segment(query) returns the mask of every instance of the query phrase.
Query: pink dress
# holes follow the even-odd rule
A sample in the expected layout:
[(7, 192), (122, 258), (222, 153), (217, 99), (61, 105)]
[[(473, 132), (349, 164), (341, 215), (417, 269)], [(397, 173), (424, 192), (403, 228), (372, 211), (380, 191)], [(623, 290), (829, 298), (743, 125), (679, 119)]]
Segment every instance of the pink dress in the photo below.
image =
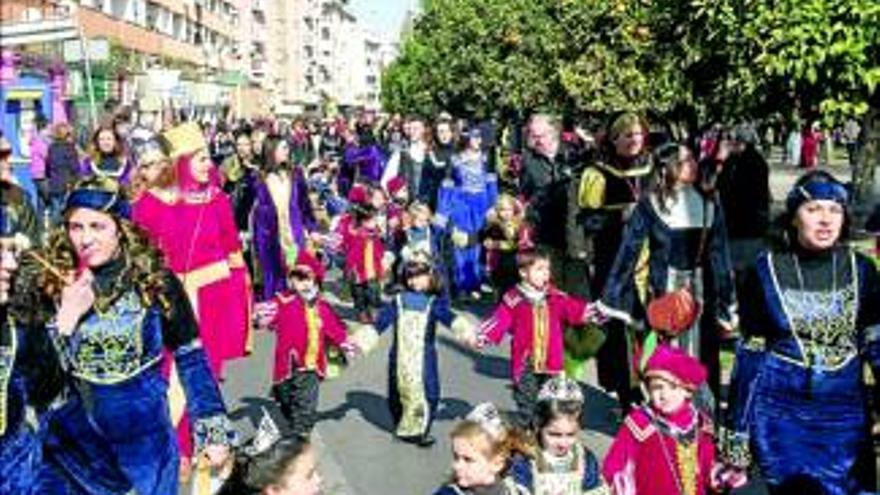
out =
[[(251, 288), (246, 266), (243, 259), (230, 201), (218, 186), (211, 184), (195, 195), (188, 160), (184, 158), (179, 165), (180, 193), (163, 194), (148, 190), (141, 195), (133, 205), (132, 215), (134, 222), (144, 228), (165, 256), (167, 266), (181, 279), (199, 323), (199, 333), (214, 377), (222, 380), (224, 361), (243, 356), (249, 348), (251, 332)], [(183, 456), (191, 457), (193, 449), (189, 421), (185, 414), (179, 416), (175, 411), (183, 411), (182, 397), (174, 392), (174, 376), (169, 394), (173, 418), (178, 426), (178, 440)]]

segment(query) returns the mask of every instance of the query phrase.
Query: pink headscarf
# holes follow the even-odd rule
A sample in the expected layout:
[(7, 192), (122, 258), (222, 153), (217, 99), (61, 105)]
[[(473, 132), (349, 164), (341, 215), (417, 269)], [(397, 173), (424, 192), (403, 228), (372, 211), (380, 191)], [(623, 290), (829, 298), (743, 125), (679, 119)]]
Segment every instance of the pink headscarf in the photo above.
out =
[(207, 193), (210, 198), (221, 191), (221, 177), (219, 171), (216, 166), (212, 165), (209, 172), (209, 179), (207, 183), (201, 183), (196, 180), (192, 173), (191, 167), (194, 154), (188, 154), (180, 157), (177, 162), (177, 185), (182, 198), (189, 194), (194, 194)]

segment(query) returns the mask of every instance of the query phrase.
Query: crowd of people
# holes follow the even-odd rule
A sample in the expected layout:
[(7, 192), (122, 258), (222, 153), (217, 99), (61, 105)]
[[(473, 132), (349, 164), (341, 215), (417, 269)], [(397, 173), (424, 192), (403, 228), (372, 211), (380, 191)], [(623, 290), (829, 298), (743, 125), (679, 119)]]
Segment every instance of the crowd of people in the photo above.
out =
[[(755, 134), (743, 125), (699, 143), (680, 139), (636, 113), (620, 112), (594, 133), (538, 113), (520, 128), (439, 116), (346, 117), (225, 123), (208, 126), (139, 119), (134, 127), (126, 110), (114, 110), (96, 127), (83, 154), (68, 123), (34, 137), (31, 170), (12, 170), (8, 141), (0, 144), (0, 493), (176, 495), (182, 480), (202, 485), (203, 493), (315, 494), (322, 484), (309, 438), (315, 426), (321, 383), (348, 361), (368, 355), (382, 334), (391, 333), (387, 396), (396, 438), (424, 449), (436, 443), (431, 429), (442, 393), (436, 345), (438, 326), (477, 351), (510, 339), (510, 381), (516, 410), (506, 414), (483, 402), (452, 430), (451, 478), (437, 494), (703, 494), (728, 492), (758, 473), (774, 494), (856, 494), (875, 483), (871, 428), (877, 405), (869, 374), (880, 372), (880, 283), (873, 253), (857, 252), (847, 240), (856, 227), (880, 233), (880, 212), (864, 226), (853, 226), (851, 192), (827, 171), (809, 171), (792, 186), (779, 219), (771, 219), (770, 171)], [(281, 429), (265, 417), (255, 437), (244, 443), (228, 417), (220, 389), (231, 360), (250, 359), (255, 329), (275, 332), (271, 394), (289, 425)], [(606, 457), (600, 461), (581, 441), (584, 366), (595, 358), (600, 386), (619, 402), (623, 422)], [(722, 394), (721, 348), (727, 343), (736, 347), (729, 393)], [(492, 308), (477, 325), (467, 315), (481, 304)], [(339, 300), (353, 303), (354, 318), (342, 318)]]

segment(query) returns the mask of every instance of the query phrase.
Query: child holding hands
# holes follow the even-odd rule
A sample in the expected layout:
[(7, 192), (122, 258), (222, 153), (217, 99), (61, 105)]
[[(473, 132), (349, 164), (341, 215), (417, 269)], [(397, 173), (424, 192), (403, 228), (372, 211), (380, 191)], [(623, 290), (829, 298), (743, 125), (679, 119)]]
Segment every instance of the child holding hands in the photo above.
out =
[(349, 342), (345, 326), (328, 303), (321, 297), (320, 288), (324, 275), (324, 269), (318, 260), (306, 250), (301, 250), (289, 277), (289, 286), (293, 288), (292, 292), (283, 292), (256, 307), (260, 326), (274, 328), (277, 335), (274, 358), (273, 375), (273, 393), (284, 415), (291, 424), (291, 430), (297, 435), (308, 437), (315, 424), (320, 382), (324, 377), (327, 369), (326, 342), (338, 347), (350, 357), (357, 353), (357, 346)]
[(563, 371), (563, 333), (566, 325), (581, 325), (591, 322), (601, 322), (603, 318), (593, 304), (565, 293), (554, 287), (550, 281), (550, 254), (540, 250), (531, 250), (519, 253), (517, 260), (522, 281), (505, 294), (492, 315), (482, 323), (476, 343), (478, 347), (491, 343), (497, 345), (507, 333), (512, 333), (511, 370), (513, 382), (513, 398), (517, 405), (520, 425), (527, 428), (532, 424), (539, 391), (545, 382)]

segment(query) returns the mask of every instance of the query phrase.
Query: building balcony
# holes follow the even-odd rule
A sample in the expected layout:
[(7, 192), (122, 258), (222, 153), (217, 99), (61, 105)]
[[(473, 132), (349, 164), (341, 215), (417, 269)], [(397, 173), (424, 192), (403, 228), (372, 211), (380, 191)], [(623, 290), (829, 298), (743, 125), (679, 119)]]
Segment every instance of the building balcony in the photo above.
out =
[(0, 46), (10, 46), (49, 43), (75, 38), (78, 34), (75, 20), (68, 8), (50, 2), (31, 0), (10, 0), (3, 2), (0, 8)]
[(113, 18), (101, 12), (86, 8), (80, 8), (77, 12), (78, 22), (87, 37), (106, 37), (117, 41), (124, 47), (142, 53), (156, 55), (163, 55), (201, 65), (205, 62), (201, 48), (195, 45), (182, 42), (140, 26)]

